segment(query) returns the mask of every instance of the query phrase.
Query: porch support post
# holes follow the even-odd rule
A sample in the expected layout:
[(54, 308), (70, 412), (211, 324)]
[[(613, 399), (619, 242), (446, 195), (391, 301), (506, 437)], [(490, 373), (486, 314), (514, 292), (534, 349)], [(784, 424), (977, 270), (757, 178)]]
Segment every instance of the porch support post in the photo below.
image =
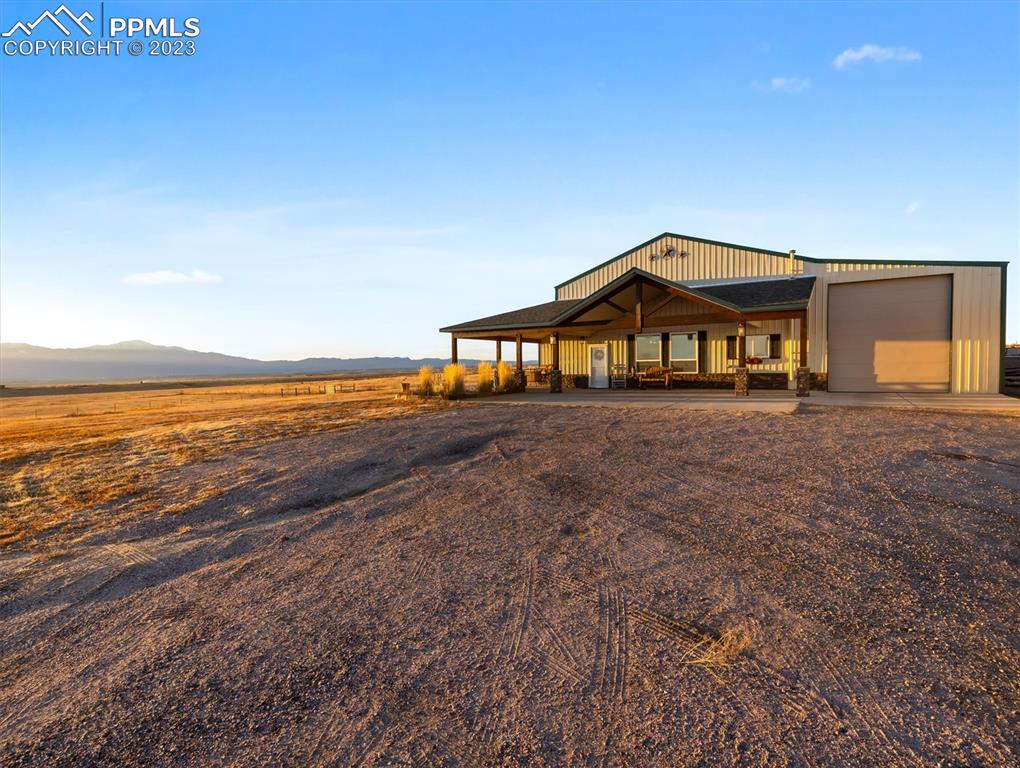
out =
[(643, 281), (639, 276), (635, 281), (635, 330), (639, 333), (643, 330)]
[(746, 320), (742, 318), (738, 321), (737, 332), (737, 342), (738, 366), (735, 371), (735, 396), (749, 396), (749, 378), (746, 360)]
[(502, 359), (502, 343), (499, 339), (494, 343), (496, 344), (495, 351), (495, 358), (497, 366)]
[(451, 364), (458, 364), (458, 339), (456, 334), (451, 334)]
[(550, 374), (550, 393), (558, 393), (562, 391), (562, 375), (560, 369), (559, 336), (558, 331), (551, 334), (550, 341), (552, 353), (552, 364), (553, 368)]
[(810, 396), (810, 369), (808, 363), (808, 328), (807, 312), (800, 320), (799, 359), (799, 366), (796, 372), (796, 380), (797, 388), (796, 395), (799, 397), (806, 397)]
[(523, 368), (523, 356), (522, 347), (523, 339), (521, 334), (517, 334), (515, 339), (516, 357), (516, 366), (514, 378), (515, 380), (515, 389), (518, 391), (524, 391), (526, 388), (526, 380)]

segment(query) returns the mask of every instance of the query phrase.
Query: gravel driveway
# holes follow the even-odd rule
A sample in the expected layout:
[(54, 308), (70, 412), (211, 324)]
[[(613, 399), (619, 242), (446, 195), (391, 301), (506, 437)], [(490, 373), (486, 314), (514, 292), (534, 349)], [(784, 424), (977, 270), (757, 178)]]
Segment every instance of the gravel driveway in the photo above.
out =
[(475, 406), (272, 443), (172, 470), (160, 482), (168, 506), (228, 477), (246, 479), (232, 491), (181, 515), (132, 522), (82, 542), (68, 558), (36, 562), (27, 554), (0, 557), (0, 764), (7, 766), (377, 766), (1016, 765), (1020, 712), (1020, 420), (990, 416), (808, 407), (796, 415)]

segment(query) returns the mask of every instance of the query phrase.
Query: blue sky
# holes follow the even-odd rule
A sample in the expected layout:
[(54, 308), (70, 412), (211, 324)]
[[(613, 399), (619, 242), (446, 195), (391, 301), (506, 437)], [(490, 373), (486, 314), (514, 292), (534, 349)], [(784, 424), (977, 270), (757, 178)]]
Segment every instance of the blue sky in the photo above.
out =
[[(0, 58), (0, 339), (67, 347), (131, 339), (266, 358), (449, 353), (439, 326), (551, 299), (553, 285), (665, 230), (820, 257), (1011, 260), (1008, 339), (1020, 341), (1018, 4), (461, 4), (201, 3), (105, 3), (105, 15), (199, 17), (202, 29), (193, 58)], [(3, 2), (0, 11), (2, 29), (57, 3)], [(464, 344), (462, 354), (491, 356), (490, 344)], [(99, 18), (99, 2), (69, 4)]]

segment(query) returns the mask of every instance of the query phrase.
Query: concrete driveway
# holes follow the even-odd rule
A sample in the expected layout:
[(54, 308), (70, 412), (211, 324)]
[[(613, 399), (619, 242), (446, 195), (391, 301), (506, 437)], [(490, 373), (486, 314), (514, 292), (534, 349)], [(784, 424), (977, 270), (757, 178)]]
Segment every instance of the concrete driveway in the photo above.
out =
[(516, 395), (507, 395), (481, 401), (487, 404), (514, 404), (703, 410), (712, 410), (779, 413), (792, 413), (801, 407), (829, 406), (912, 409), (947, 412), (973, 411), (1001, 413), (1020, 416), (1020, 399), (999, 395), (910, 394), (898, 393), (844, 393), (812, 392), (810, 398), (797, 398), (792, 390), (753, 391), (749, 397), (738, 398), (729, 390), (605, 390), (569, 389), (554, 395), (543, 388)]

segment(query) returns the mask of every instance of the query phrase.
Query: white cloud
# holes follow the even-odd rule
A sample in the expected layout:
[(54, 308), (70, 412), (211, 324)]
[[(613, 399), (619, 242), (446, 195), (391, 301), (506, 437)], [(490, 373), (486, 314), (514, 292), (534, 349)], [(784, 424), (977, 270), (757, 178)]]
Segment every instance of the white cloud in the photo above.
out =
[(752, 81), (751, 85), (756, 90), (764, 92), (774, 92), (797, 93), (808, 89), (811, 85), (811, 80), (807, 78), (793, 77), (774, 77), (766, 82), (762, 82), (758, 80)]
[(911, 202), (906, 206), (905, 211), (906, 216), (912, 215), (918, 211), (921, 206), (921, 201), (917, 200)]
[(198, 283), (202, 284), (222, 282), (223, 278), (219, 275), (196, 269), (188, 273), (169, 270), (160, 270), (126, 275), (122, 280), (125, 284), (150, 286), (189, 283)]
[(912, 62), (922, 60), (921, 52), (902, 47), (889, 48), (870, 44), (866, 44), (856, 48), (849, 48), (845, 50), (836, 57), (833, 64), (836, 69), (843, 69), (850, 65), (865, 61), (873, 61), (877, 63), (892, 61)]
[(773, 77), (770, 82), (770, 90), (791, 93), (800, 92), (810, 88), (811, 83), (810, 79), (795, 77)]

